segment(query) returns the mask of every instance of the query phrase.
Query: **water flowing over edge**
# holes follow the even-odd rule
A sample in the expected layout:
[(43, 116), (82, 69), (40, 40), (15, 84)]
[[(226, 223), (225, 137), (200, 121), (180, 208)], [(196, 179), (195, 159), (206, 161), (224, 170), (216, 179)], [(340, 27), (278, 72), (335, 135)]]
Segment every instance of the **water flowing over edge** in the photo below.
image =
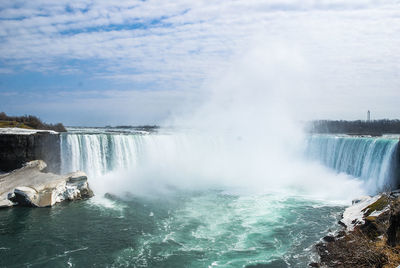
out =
[[(129, 169), (134, 170), (144, 165), (155, 164), (159, 166), (169, 166), (173, 160), (193, 153), (192, 138), (186, 135), (164, 134), (151, 134), (147, 135), (137, 134), (117, 134), (103, 133), (99, 134), (76, 133), (72, 134), (62, 134), (61, 139), (61, 151), (62, 155), (61, 172), (80, 170), (87, 172), (90, 177), (98, 177), (110, 172)], [(397, 187), (399, 182), (399, 173), (398, 140), (387, 138), (374, 138), (322, 135), (313, 135), (306, 138), (305, 158), (309, 160), (315, 160), (339, 173), (344, 173), (362, 180), (368, 192), (373, 193), (379, 191)], [(223, 150), (228, 147), (220, 148), (221, 139), (215, 137), (205, 140), (197, 141), (197, 144), (208, 143), (208, 151), (204, 154), (219, 154), (218, 150)], [(200, 166), (202, 159), (195, 159)], [(201, 145), (194, 148), (201, 150)], [(189, 168), (183, 165), (182, 169)]]
[(399, 184), (399, 173), (398, 140), (389, 138), (356, 137), (325, 135), (313, 135), (307, 138), (306, 154), (308, 158), (316, 160), (339, 173), (342, 172), (354, 176), (364, 181), (369, 192), (374, 193), (378, 191), (386, 190), (396, 188)]

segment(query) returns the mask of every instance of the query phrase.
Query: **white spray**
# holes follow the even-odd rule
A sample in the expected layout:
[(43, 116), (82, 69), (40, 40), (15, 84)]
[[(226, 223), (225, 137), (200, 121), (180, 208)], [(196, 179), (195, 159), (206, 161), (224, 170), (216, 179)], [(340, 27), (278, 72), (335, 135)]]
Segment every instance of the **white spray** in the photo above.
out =
[(207, 83), (205, 91), (208, 97), (204, 103), (190, 114), (175, 116), (165, 124), (177, 126), (175, 133), (167, 135), (156, 135), (144, 138), (144, 142), (136, 150), (140, 155), (128, 170), (119, 170), (97, 178), (93, 186), (99, 193), (108, 192), (119, 194), (129, 192), (136, 194), (158, 194), (172, 188), (189, 189), (193, 190), (215, 188), (234, 191), (259, 192), (282, 191), (325, 199), (344, 200), (363, 194), (360, 181), (343, 174), (337, 175), (317, 164), (308, 162), (302, 159), (304, 138), (301, 126), (292, 120), (292, 112), (287, 101), (293, 91), (309, 93), (307, 66), (304, 60), (297, 51), (280, 45), (261, 49), (252, 49), (250, 54), (239, 60), (234, 61), (230, 70)]

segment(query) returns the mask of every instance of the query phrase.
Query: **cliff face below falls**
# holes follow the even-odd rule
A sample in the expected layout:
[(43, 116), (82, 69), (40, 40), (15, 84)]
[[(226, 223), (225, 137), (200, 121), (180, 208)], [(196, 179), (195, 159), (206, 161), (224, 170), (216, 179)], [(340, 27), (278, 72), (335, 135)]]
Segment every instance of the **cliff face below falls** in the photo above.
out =
[(13, 132), (9, 131), (7, 132), (0, 133), (0, 171), (6, 172), (14, 170), (22, 167), (24, 163), (37, 159), (41, 159), (48, 163), (47, 170), (56, 173), (60, 172), (61, 159), (60, 150), (60, 138), (58, 133), (49, 131)]

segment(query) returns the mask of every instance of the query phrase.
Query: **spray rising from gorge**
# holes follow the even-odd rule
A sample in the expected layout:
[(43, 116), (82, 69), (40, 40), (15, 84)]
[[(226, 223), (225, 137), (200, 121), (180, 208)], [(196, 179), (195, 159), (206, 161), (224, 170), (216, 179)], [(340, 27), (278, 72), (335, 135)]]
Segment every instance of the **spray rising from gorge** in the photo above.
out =
[[(270, 172), (279, 172), (275, 167), (269, 167), (267, 162), (254, 163), (254, 159), (250, 160), (251, 155), (245, 155), (239, 159), (227, 158), (232, 153), (232, 149), (222, 155), (221, 150), (227, 150), (226, 137), (218, 139), (191, 134), (151, 134), (147, 135), (137, 134), (90, 134), (63, 134), (62, 139), (62, 167), (64, 172), (81, 169), (87, 172), (94, 178), (110, 177), (110, 173), (126, 172), (130, 170), (132, 178), (131, 184), (137, 186), (141, 179), (145, 180), (144, 176), (148, 176), (148, 180), (154, 177), (162, 177), (161, 184), (166, 183), (183, 186), (206, 186), (224, 186), (250, 187), (254, 184), (267, 190), (282, 186), (296, 185), (296, 181), (290, 179), (290, 175), (283, 169), (277, 176)], [(338, 173), (345, 173), (359, 180), (367, 192), (372, 193), (395, 186), (397, 173), (397, 140), (388, 138), (365, 138), (322, 136), (315, 135), (307, 138), (307, 144), (303, 156), (311, 161), (297, 162), (307, 168), (311, 167), (333, 180), (342, 180), (345, 175), (331, 173), (310, 160), (316, 160)], [(286, 178), (287, 181), (274, 182), (267, 177), (246, 170), (250, 164), (259, 171), (274, 178)], [(303, 176), (300, 180), (304, 183), (312, 182), (312, 178), (307, 178), (307, 174), (300, 174), (298, 169), (296, 178)], [(237, 161), (238, 167), (230, 167), (231, 163), (227, 161)], [(203, 155), (193, 154), (193, 150), (200, 150), (201, 147)], [(243, 141), (239, 140), (229, 142), (237, 142), (239, 146)], [(300, 168), (293, 162), (293, 167)], [(224, 167), (231, 170), (224, 170), (220, 167)], [(128, 189), (124, 185), (122, 189)], [(251, 164), (245, 162), (249, 160)]]
[[(290, 50), (276, 49), (272, 48), (266, 57), (264, 51), (255, 49), (252, 53), (237, 61), (227, 73), (207, 84), (207, 91), (209, 96), (202, 105), (187, 114), (173, 117), (165, 124), (179, 126), (171, 130), (147, 135), (129, 134), (65, 134), (62, 143), (64, 171), (82, 169), (91, 174), (93, 187), (101, 193), (109, 192), (122, 195), (127, 192), (136, 193), (146, 193), (174, 188), (195, 190), (200, 189), (225, 189), (264, 193), (276, 191), (282, 191), (294, 194), (331, 200), (348, 200), (364, 193), (378, 191), (386, 182), (385, 166), (382, 171), (346, 172), (345, 164), (338, 167), (325, 162), (334, 171), (324, 167), (318, 162), (310, 161), (310, 156), (335, 154), (334, 149), (326, 149), (315, 140), (307, 138), (302, 130), (302, 126), (292, 119), (293, 112), (287, 97), (294, 87), (303, 92), (311, 92), (307, 85), (309, 76), (307, 65), (300, 55)], [(391, 146), (374, 154), (374, 158), (361, 161), (359, 169), (363, 169), (367, 162), (374, 161), (375, 165), (385, 164), (394, 150)], [(368, 181), (370, 174), (376, 182)], [(340, 154), (330, 158), (341, 158)]]

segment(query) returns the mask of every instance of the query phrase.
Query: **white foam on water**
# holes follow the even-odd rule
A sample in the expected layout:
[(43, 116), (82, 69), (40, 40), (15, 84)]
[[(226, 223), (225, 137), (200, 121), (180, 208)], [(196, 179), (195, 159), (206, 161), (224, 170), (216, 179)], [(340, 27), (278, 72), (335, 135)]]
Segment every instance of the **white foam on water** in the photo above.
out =
[(110, 199), (105, 197), (102, 195), (96, 195), (89, 200), (89, 204), (102, 208), (105, 208), (109, 210), (122, 213), (127, 207), (122, 203), (117, 201), (111, 200)]

